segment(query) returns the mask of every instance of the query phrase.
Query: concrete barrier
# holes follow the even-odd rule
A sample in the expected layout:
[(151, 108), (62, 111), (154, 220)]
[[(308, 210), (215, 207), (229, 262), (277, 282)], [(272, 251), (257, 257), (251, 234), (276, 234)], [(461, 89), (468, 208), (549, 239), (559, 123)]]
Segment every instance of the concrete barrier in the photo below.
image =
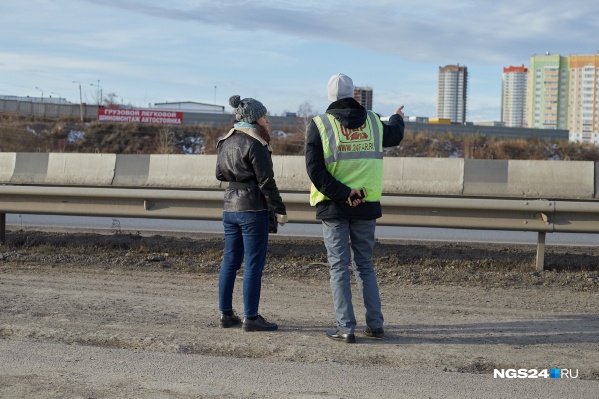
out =
[(306, 171), (305, 158), (301, 156), (273, 156), (273, 164), (275, 179), (280, 190), (285, 191), (303, 191), (308, 192), (310, 189), (311, 183)]
[(113, 182), (116, 160), (116, 154), (90, 154), (68, 153), (49, 153), (48, 164), (46, 179), (44, 183), (52, 185), (70, 185), (93, 186), (110, 186)]
[(11, 179), (14, 172), (16, 160), (16, 153), (0, 153), (0, 182), (10, 182)]
[(595, 167), (594, 162), (578, 161), (541, 161), (513, 160), (508, 163), (508, 196), (531, 198), (557, 198), (590, 199), (595, 197)]
[(395, 194), (414, 194), (437, 195), (461, 195), (463, 190), (464, 163), (462, 159), (430, 158), (384, 158), (383, 192)]
[(49, 153), (15, 153), (15, 163), (14, 172), (9, 181), (12, 184), (45, 184), (48, 166)]
[(216, 189), (221, 187), (220, 182), (215, 178), (216, 155), (151, 155), (147, 182), (147, 186), (152, 187), (195, 188), (201, 188)]
[(113, 186), (133, 187), (142, 186), (146, 186), (149, 174), (151, 155), (117, 155), (116, 160), (114, 178), (112, 182)]
[(479, 196), (491, 195), (494, 196), (506, 196), (508, 192), (508, 170), (509, 160), (473, 160), (471, 159), (464, 162), (464, 195)]
[(597, 177), (599, 173), (599, 163), (588, 161), (495, 160), (466, 160), (464, 164), (464, 186), (463, 195), (468, 196), (512, 197), (521, 198), (556, 198), (579, 199), (592, 199), (597, 198), (599, 187)]
[[(387, 194), (410, 195), (532, 198), (597, 199), (599, 190), (599, 162), (581, 161), (466, 160), (454, 158), (384, 158), (383, 192)], [(30, 153), (0, 153), (0, 184), (29, 184), (130, 187), (149, 187), (204, 189), (220, 189), (223, 185), (215, 178), (216, 155), (142, 155)], [(306, 172), (304, 156), (273, 156), (273, 163), (277, 184), (282, 191), (295, 192), (308, 192), (311, 184)]]

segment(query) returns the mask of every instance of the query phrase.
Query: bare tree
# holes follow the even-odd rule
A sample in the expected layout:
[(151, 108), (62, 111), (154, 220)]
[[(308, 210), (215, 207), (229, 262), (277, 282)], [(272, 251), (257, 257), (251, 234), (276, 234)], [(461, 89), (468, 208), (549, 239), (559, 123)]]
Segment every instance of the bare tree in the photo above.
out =
[(298, 108), (297, 115), (300, 121), (300, 127), (304, 133), (305, 132), (312, 119), (317, 113), (313, 110), (312, 104), (308, 101), (303, 101)]
[(102, 101), (106, 106), (110, 108), (115, 107), (119, 107), (120, 105), (118, 102), (118, 96), (116, 93), (112, 92), (108, 93)]
[[(296, 123), (298, 132), (304, 137), (304, 142), (305, 144), (307, 130), (310, 123), (315, 115), (318, 113), (314, 111), (312, 105), (309, 101), (305, 101), (298, 106), (297, 117), (297, 121)], [(302, 152), (303, 155), (303, 149)]]
[(172, 154), (177, 152), (175, 146), (175, 133), (172, 128), (168, 125), (162, 125), (159, 129), (155, 140), (155, 144), (156, 152), (160, 154)]

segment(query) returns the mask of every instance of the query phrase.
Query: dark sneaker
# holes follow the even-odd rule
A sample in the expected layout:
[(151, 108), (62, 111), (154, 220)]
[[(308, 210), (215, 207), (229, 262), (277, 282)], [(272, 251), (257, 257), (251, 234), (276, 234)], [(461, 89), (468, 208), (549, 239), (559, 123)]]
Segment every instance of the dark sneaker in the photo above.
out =
[(234, 311), (232, 315), (226, 315), (221, 313), (220, 320), (220, 326), (223, 328), (228, 328), (237, 325), (241, 324), (241, 320)]
[(278, 325), (267, 321), (259, 314), (256, 320), (251, 320), (244, 318), (242, 327), (244, 331), (248, 332), (259, 331), (273, 331), (278, 329)]
[(327, 337), (334, 340), (341, 341), (348, 343), (355, 343), (355, 335), (352, 333), (342, 333), (337, 330), (327, 330), (326, 333)]
[(385, 334), (383, 328), (378, 328), (372, 329), (368, 326), (364, 331), (364, 335), (368, 338), (381, 340), (385, 339)]

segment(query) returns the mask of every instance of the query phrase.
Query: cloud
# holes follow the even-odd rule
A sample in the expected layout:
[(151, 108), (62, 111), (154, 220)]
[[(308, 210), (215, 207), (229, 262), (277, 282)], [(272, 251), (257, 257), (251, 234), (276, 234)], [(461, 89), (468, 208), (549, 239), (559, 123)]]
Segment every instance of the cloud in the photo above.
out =
[(572, 47), (596, 50), (594, 33), (599, 26), (598, 9), (592, 2), (576, 0), (567, 3), (541, 0), (519, 1), (465, 1), (457, 3), (425, 0), (417, 2), (381, 0), (365, 2), (357, 0), (288, 2), (284, 1), (179, 1), (172, 2), (128, 0), (108, 0), (94, 4), (119, 8), (156, 17), (224, 27), (234, 32), (240, 40), (252, 38), (244, 35), (249, 32), (264, 31), (308, 41), (315, 40), (337, 43), (399, 56), (408, 61), (428, 62), (444, 58), (453, 62), (491, 64), (504, 63), (508, 60), (526, 60), (536, 52), (542, 53), (552, 47), (552, 52), (567, 51)]
[(24, 70), (45, 71), (57, 68), (73, 71), (85, 70), (108, 71), (118, 69), (122, 69), (126, 66), (117, 61), (103, 61), (84, 59), (70, 58), (66, 58), (62, 56), (45, 56), (42, 58), (37, 54), (18, 53), (0, 52), (0, 59), (4, 60), (3, 66), (5, 71), (20, 71)]
[[(4, 83), (12, 86), (3, 90), (12, 94), (29, 93), (16, 87), (56, 87), (55, 91), (66, 93), (73, 81), (94, 82), (99, 78), (106, 90), (125, 94), (146, 106), (150, 97), (225, 103), (228, 96), (237, 92), (269, 102), (269, 109), (295, 110), (301, 101), (310, 100), (320, 112), (328, 105), (324, 88), (329, 75), (341, 71), (353, 77), (356, 84), (374, 87), (376, 108), (383, 113), (392, 112), (400, 102), (406, 105), (409, 114), (423, 116), (434, 114), (438, 66), (458, 63), (469, 68), (469, 114), (474, 116), (486, 106), (495, 107), (498, 114), (501, 79), (502, 66), (528, 64), (530, 56), (548, 51), (564, 55), (593, 53), (598, 50), (595, 37), (599, 27), (599, 9), (587, 0), (556, 1), (525, 0), (513, 1), (465, 0), (460, 2), (389, 0), (305, 0), (298, 2), (282, 0), (48, 0), (31, 0), (27, 2), (9, 2), (2, 6), (0, 33), (9, 38), (0, 51)], [(216, 101), (214, 87), (219, 86)]]

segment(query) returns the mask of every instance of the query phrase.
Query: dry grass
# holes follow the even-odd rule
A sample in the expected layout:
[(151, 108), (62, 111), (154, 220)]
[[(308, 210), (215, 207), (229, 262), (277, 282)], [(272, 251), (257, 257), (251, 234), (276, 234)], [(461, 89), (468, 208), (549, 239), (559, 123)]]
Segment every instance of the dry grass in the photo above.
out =
[(422, 132), (415, 134), (407, 130), (404, 139), (399, 147), (390, 149), (387, 154), (391, 156), (414, 157), (431, 157), (477, 159), (520, 160), (564, 160), (599, 161), (599, 148), (590, 144), (576, 143), (570, 143), (566, 141), (555, 141), (536, 139), (504, 139), (491, 136), (469, 135), (438, 134)]
[[(216, 126), (178, 126), (148, 125), (129, 123), (100, 123), (96, 122), (82, 123), (75, 119), (64, 119), (57, 121), (3, 114), (0, 118), (0, 152), (59, 152), (136, 154), (179, 153), (210, 154), (216, 153), (216, 143), (231, 127), (230, 125)], [(562, 160), (599, 161), (599, 147), (587, 144), (576, 144), (563, 141), (548, 141), (537, 139), (501, 139), (490, 136), (442, 134), (423, 132), (416, 134), (407, 129), (404, 139), (399, 147), (387, 149), (387, 156), (481, 159)], [(280, 129), (287, 133), (287, 137), (278, 137), (273, 134), (272, 146), (275, 155), (303, 155), (305, 139), (304, 133), (299, 126), (288, 126)], [(77, 139), (73, 139), (74, 131)]]

